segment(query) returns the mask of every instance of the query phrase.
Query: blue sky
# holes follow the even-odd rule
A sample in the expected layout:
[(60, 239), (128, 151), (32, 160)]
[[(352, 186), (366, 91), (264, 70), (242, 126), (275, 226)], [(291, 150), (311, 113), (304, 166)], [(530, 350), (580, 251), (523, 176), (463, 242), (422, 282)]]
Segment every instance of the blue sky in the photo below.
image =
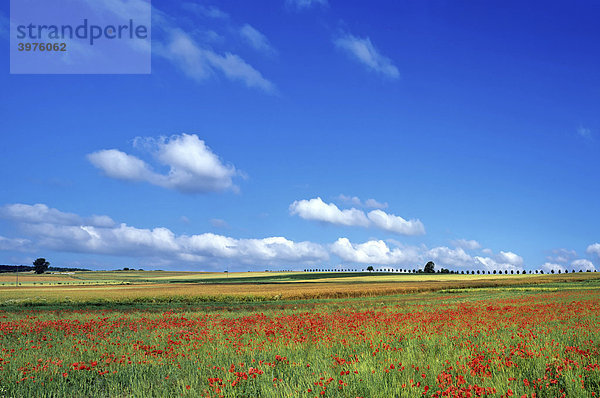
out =
[(429, 260), (452, 269), (591, 269), (600, 266), (599, 160), (600, 146), (600, 41), (600, 7), (592, 1), (562, 2), (374, 1), (281, 0), (264, 2), (153, 2), (151, 75), (9, 75), (8, 4), (0, 6), (0, 41), (4, 51), (0, 81), (2, 152), (0, 167), (0, 264), (28, 263), (42, 255), (54, 265), (108, 269), (126, 266), (149, 269), (211, 270), (300, 269), (327, 266), (417, 268)]

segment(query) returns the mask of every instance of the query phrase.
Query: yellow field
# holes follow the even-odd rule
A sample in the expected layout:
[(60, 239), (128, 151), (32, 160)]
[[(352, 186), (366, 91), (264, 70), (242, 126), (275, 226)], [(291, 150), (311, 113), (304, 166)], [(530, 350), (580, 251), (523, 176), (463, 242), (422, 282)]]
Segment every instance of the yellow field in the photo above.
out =
[[(63, 274), (47, 274), (37, 275), (32, 272), (19, 272), (18, 278), (20, 283), (47, 282), (72, 281), (77, 281), (73, 277), (73, 275)], [(15, 284), (17, 276), (16, 273), (0, 273), (0, 283), (4, 283), (6, 284), (10, 283)]]
[[(315, 278), (316, 274), (294, 273), (231, 273), (230, 278), (237, 282), (239, 278), (262, 277), (273, 277), (276, 282), (260, 282), (229, 283), (222, 279), (214, 283), (210, 283), (217, 278), (227, 278), (223, 273), (195, 273), (144, 271), (134, 272), (79, 272), (73, 275), (20, 275), (19, 280), (25, 282), (20, 286), (0, 284), (0, 304), (12, 303), (24, 300), (43, 301), (85, 301), (102, 300), (121, 301), (141, 299), (150, 300), (172, 297), (203, 298), (236, 297), (270, 299), (326, 298), (372, 296), (453, 289), (493, 287), (503, 287), (582, 281), (600, 280), (600, 273), (582, 273), (555, 275), (444, 275), (437, 274), (429, 275), (400, 274), (382, 275), (375, 274), (364, 276), (336, 278), (332, 277)], [(9, 280), (11, 275), (4, 274), (2, 280)], [(185, 283), (168, 283), (183, 279)], [(198, 282), (189, 283), (190, 279)], [(293, 280), (286, 279), (293, 276)]]

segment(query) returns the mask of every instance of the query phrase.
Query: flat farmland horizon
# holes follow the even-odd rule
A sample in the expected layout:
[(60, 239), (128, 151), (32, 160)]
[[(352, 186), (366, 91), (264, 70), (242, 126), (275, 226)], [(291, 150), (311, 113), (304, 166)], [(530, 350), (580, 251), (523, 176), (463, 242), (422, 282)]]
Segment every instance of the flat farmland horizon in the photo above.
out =
[(66, 275), (44, 274), (40, 275), (30, 274), (20, 276), (21, 285), (15, 286), (16, 275), (0, 275), (0, 305), (12, 305), (16, 303), (40, 304), (49, 303), (123, 302), (182, 301), (212, 301), (235, 300), (260, 301), (290, 299), (308, 299), (373, 296), (459, 289), (525, 287), (530, 289), (560, 283), (567, 287), (569, 282), (586, 282), (591, 286), (600, 281), (600, 274), (587, 272), (567, 274), (482, 275), (440, 274), (353, 273), (343, 272), (316, 273), (308, 272), (244, 272), (227, 274), (202, 272), (124, 271), (85, 271)]

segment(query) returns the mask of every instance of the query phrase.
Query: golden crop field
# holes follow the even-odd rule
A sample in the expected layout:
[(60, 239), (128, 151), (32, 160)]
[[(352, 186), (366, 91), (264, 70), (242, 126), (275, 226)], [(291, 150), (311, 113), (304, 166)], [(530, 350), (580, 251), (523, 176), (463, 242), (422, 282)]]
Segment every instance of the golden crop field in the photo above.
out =
[(24, 301), (39, 302), (135, 301), (196, 300), (223, 300), (227, 298), (249, 300), (300, 299), (360, 297), (458, 289), (522, 286), (529, 288), (535, 285), (568, 282), (600, 280), (600, 273), (580, 273), (556, 275), (450, 275), (388, 274), (356, 275), (329, 273), (323, 275), (299, 272), (289, 273), (262, 272), (233, 273), (228, 277), (221, 273), (206, 273), (143, 271), (114, 271), (110, 272), (78, 272), (72, 275), (53, 274), (45, 275), (23, 274), (18, 278), (23, 283), (19, 286), (14, 285), (14, 274), (4, 274), (0, 288), (0, 305)]

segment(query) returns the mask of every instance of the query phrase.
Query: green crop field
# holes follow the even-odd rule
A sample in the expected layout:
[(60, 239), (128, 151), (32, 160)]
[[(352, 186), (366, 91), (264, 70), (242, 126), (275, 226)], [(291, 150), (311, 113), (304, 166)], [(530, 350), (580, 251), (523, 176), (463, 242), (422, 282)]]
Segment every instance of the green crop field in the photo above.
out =
[[(135, 397), (158, 396), (253, 397), (484, 397), (526, 396), (531, 397), (592, 397), (600, 393), (600, 280), (593, 274), (497, 279), (512, 282), (493, 287), (474, 283), (482, 278), (463, 277), (472, 287), (451, 288), (461, 277), (437, 281), (430, 276), (376, 275), (346, 276), (320, 276), (326, 281), (318, 282), (306, 275), (240, 275), (231, 279), (254, 278), (254, 283), (228, 283), (215, 275), (185, 275), (186, 283), (175, 283), (183, 276), (178, 273), (159, 273), (156, 279), (149, 273), (115, 273), (91, 274), (88, 280), (143, 281), (129, 285), (64, 286), (39, 286), (2, 288), (3, 305), (0, 309), (0, 397)], [(267, 298), (287, 284), (296, 289), (314, 285), (327, 290), (339, 279), (356, 278), (358, 282), (349, 286), (362, 289), (383, 284), (437, 284), (434, 291), (366, 297), (318, 299), (317, 291), (310, 299)], [(186, 294), (155, 301), (125, 301), (128, 296), (185, 286)], [(221, 288), (222, 300), (185, 300), (194, 294), (189, 286)], [(21, 292), (33, 293), (37, 289), (57, 293), (53, 302), (18, 300)], [(235, 294), (236, 289), (265, 288), (265, 300), (250, 302)], [(101, 292), (107, 298), (100, 306), (97, 300)], [(84, 296), (81, 289), (95, 292)], [(197, 284), (186, 282), (197, 278)], [(282, 282), (291, 276), (292, 282)]]
[[(23, 275), (24, 285), (0, 285), (0, 397), (145, 397), (149, 396), (258, 397), (591, 397), (600, 395), (600, 278), (595, 272), (557, 275), (441, 275), (270, 273), (221, 274), (144, 271), (80, 272), (69, 275)], [(14, 275), (4, 275), (4, 284)]]

